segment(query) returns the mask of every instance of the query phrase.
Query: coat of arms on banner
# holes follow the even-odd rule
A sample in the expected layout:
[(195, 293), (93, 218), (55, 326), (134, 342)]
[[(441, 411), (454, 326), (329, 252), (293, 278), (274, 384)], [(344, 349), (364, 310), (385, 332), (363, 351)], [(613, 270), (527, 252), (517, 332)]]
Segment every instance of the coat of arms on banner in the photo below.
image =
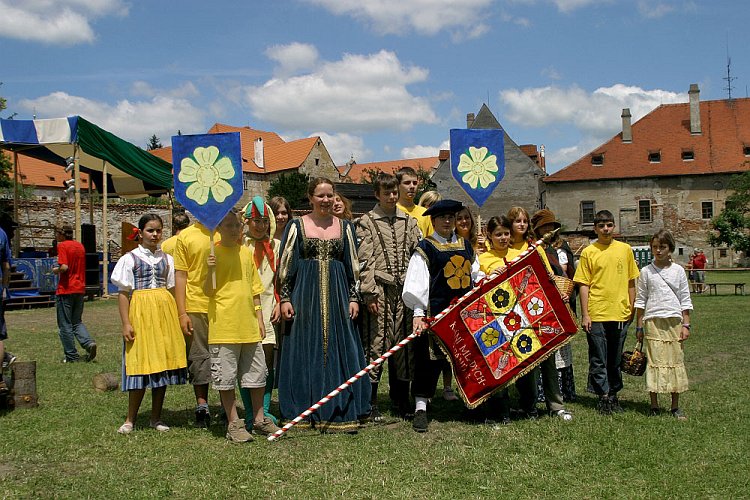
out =
[(451, 171), (454, 178), (477, 205), (481, 207), (489, 197), (504, 176), (505, 171), (504, 150), (504, 132), (500, 129), (450, 129), (450, 151)]
[(576, 322), (550, 277), (538, 252), (532, 251), (520, 260), (511, 263), (504, 272), (484, 281), (441, 314), (430, 328), (438, 338), (450, 360), (460, 393), (468, 407), (473, 408), (480, 404), (494, 392), (501, 389), (532, 369), (572, 338), (578, 329)]
[(214, 229), (243, 195), (242, 163), (240, 133), (230, 133), (172, 136), (175, 198), (203, 224), (209, 228)]

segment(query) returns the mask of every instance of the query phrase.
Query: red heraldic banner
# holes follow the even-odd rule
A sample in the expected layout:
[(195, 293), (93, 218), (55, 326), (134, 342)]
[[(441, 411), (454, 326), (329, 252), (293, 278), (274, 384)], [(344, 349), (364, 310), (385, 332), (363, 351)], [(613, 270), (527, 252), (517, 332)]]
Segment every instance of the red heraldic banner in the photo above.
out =
[(539, 253), (531, 250), (527, 255), (509, 264), (504, 272), (485, 280), (436, 317), (430, 328), (438, 338), (451, 363), (461, 397), (469, 408), (475, 408), (489, 397), (535, 367), (560, 347), (569, 341), (578, 330), (578, 325), (549, 275)]

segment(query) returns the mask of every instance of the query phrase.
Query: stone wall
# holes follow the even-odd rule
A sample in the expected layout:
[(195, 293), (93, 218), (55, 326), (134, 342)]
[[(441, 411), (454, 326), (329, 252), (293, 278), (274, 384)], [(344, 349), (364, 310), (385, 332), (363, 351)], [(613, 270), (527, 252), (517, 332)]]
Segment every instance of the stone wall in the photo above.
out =
[[(54, 227), (66, 224), (73, 226), (75, 222), (74, 203), (64, 201), (20, 200), (19, 205), (19, 212), (18, 219), (19, 227), (16, 231), (16, 237), (20, 237), (20, 248), (33, 248), (44, 252), (51, 247), (54, 236)], [(113, 253), (119, 248), (121, 241), (121, 222), (128, 222), (136, 226), (139, 219), (144, 213), (153, 212), (161, 216), (165, 224), (164, 232), (165, 238), (171, 235), (171, 219), (170, 210), (167, 205), (148, 205), (115, 203), (108, 203), (108, 238), (111, 243), (110, 248)], [(81, 203), (81, 222), (85, 224), (92, 223), (96, 226), (96, 233), (97, 249), (101, 252), (103, 248), (102, 235), (102, 205), (94, 203), (92, 221), (89, 203)], [(12, 201), (7, 208), (12, 214)]]

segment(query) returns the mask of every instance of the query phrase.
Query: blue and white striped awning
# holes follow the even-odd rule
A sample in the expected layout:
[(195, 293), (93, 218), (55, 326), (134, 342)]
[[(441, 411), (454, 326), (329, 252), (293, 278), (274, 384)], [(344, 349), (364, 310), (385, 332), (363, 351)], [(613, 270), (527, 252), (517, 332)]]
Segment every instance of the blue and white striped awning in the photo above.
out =
[(65, 118), (26, 120), (0, 120), (0, 143), (9, 143), (25, 145), (68, 144), (76, 142), (78, 115)]
[(128, 142), (115, 136), (78, 116), (72, 116), (67, 118), (24, 120), (16, 120), (0, 119), (0, 148), (9, 150), (60, 165), (65, 165), (65, 159), (76, 154), (82, 171), (91, 175), (95, 185), (102, 191), (104, 179), (102, 173), (106, 162), (108, 192), (124, 198), (136, 198), (166, 192), (171, 185), (171, 165)]

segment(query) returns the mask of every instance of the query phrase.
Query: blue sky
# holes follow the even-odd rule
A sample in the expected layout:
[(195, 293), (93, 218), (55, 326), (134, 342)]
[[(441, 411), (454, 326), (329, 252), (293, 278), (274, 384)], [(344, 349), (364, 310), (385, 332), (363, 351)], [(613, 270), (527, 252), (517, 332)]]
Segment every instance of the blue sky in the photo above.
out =
[(745, 0), (263, 0), (242, 1), (0, 0), (0, 94), (9, 101), (3, 117), (16, 112), (18, 118), (47, 118), (78, 114), (143, 147), (154, 133), (166, 144), (178, 129), (183, 133), (203, 133), (216, 122), (277, 132), (287, 140), (320, 134), (338, 165), (353, 156), (358, 163), (433, 155), (448, 147), (449, 128), (465, 128), (465, 115), (487, 104), (516, 143), (545, 145), (548, 169), (555, 172), (619, 132), (621, 108), (629, 107), (635, 121), (661, 103), (686, 102), (690, 83), (699, 83), (702, 100), (726, 99), (727, 46), (732, 60), (733, 97), (746, 97), (750, 86), (750, 4)]

